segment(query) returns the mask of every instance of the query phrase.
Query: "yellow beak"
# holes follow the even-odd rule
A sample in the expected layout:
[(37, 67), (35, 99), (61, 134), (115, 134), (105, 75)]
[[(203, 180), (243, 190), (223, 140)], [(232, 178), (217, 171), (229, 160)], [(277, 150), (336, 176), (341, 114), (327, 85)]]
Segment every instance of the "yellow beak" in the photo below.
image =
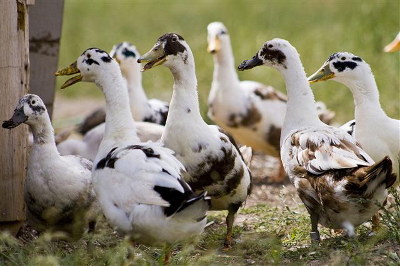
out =
[(308, 81), (311, 83), (316, 83), (320, 81), (323, 81), (331, 79), (336, 76), (334, 74), (330, 69), (329, 64), (328, 62), (325, 62), (323, 66), (316, 72), (308, 78)]
[(56, 76), (60, 76), (71, 75), (79, 73), (80, 74), (67, 80), (61, 87), (61, 89), (64, 89), (78, 82), (82, 81), (82, 76), (80, 73), (80, 71), (77, 66), (77, 61), (76, 61), (67, 67), (56, 72), (55, 74)]
[(213, 54), (219, 51), (220, 51), (220, 41), (218, 37), (216, 35), (216, 37), (210, 40), (208, 44), (207, 51), (208, 52)]
[(161, 65), (166, 61), (166, 58), (165, 51), (162, 44), (156, 44), (151, 50), (140, 57), (137, 61), (139, 63), (147, 63), (142, 67), (141, 72), (143, 72), (156, 66)]
[(384, 47), (384, 51), (387, 52), (392, 52), (396, 51), (400, 49), (400, 32), (399, 34), (391, 43)]

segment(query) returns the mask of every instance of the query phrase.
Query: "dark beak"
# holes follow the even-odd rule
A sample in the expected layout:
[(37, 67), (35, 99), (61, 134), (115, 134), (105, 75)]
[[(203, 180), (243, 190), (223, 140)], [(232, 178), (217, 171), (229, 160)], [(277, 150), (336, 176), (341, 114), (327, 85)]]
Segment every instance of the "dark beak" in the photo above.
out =
[(22, 123), (23, 123), (29, 118), (24, 114), (23, 107), (19, 109), (15, 109), (14, 113), (11, 119), (7, 120), (8, 121), (3, 121), (2, 127), (7, 129), (11, 129), (16, 127)]
[(263, 65), (263, 61), (260, 59), (259, 58), (257, 53), (253, 58), (244, 61), (238, 66), (238, 70), (241, 71), (251, 69), (258, 66)]

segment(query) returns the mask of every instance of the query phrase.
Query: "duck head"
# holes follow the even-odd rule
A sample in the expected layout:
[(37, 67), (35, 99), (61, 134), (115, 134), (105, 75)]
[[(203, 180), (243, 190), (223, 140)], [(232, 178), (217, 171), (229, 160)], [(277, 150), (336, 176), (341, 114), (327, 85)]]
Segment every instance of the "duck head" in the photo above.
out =
[(56, 76), (72, 75), (79, 74), (69, 79), (62, 85), (61, 89), (64, 89), (72, 85), (81, 81), (89, 82), (93, 82), (97, 84), (102, 83), (100, 82), (106, 78), (110, 78), (111, 79), (110, 75), (114, 73), (121, 73), (118, 63), (106, 52), (100, 49), (96, 48), (89, 48), (82, 53), (74, 63), (64, 69), (60, 70), (55, 73)]
[(208, 44), (207, 51), (212, 54), (217, 54), (226, 43), (230, 44), (230, 40), (228, 32), (226, 28), (223, 23), (219, 22), (211, 22), (207, 27), (207, 31), (208, 33), (207, 38)]
[(11, 118), (7, 121), (3, 121), (2, 127), (5, 128), (10, 129), (14, 128), (23, 123), (30, 125), (34, 124), (39, 123), (44, 119), (47, 112), (45, 105), (40, 97), (36, 95), (32, 94), (27, 94), (21, 98), (18, 103)]
[(137, 63), (137, 59), (141, 56), (140, 55), (136, 47), (132, 44), (128, 42), (121, 42), (121, 43), (114, 45), (110, 53), (110, 56), (114, 58), (119, 64), (122, 72), (124, 76), (131, 72), (139, 72), (141, 67), (141, 64)]
[(137, 62), (140, 63), (146, 63), (141, 71), (147, 70), (159, 65), (164, 65), (172, 69), (183, 67), (193, 61), (193, 56), (189, 47), (185, 40), (179, 35), (175, 33), (167, 33), (158, 38), (156, 43), (150, 51), (140, 57)]
[(238, 70), (241, 71), (254, 68), (255, 67), (263, 65), (271, 67), (280, 70), (288, 69), (290, 63), (299, 62), (299, 57), (297, 51), (287, 40), (276, 38), (263, 44), (263, 45), (257, 53), (251, 59), (243, 61), (238, 67)]
[(371, 70), (368, 64), (359, 57), (351, 53), (347, 52), (339, 52), (332, 54), (319, 70), (309, 77), (308, 79), (310, 83), (314, 83), (331, 79), (345, 84), (349, 82), (364, 78), (364, 73), (371, 73)]

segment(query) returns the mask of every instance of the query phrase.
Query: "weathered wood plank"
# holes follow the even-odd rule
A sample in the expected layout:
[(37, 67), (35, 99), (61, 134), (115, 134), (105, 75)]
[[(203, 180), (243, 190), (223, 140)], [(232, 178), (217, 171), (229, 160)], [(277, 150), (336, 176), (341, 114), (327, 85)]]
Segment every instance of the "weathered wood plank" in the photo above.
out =
[[(28, 26), (28, 12), (25, 0), (2, 0), (0, 6), (0, 34), (1, 38), (0, 49), (0, 118), (3, 120), (10, 118), (16, 105), (21, 97), (28, 92), (29, 84), (28, 36), (29, 31)], [(13, 229), (25, 219), (25, 208), (23, 195), (26, 172), (28, 152), (28, 137), (27, 126), (24, 125), (12, 130), (0, 129), (0, 169), (0, 222), (6, 222), (1, 224), (0, 228), (6, 227)]]
[(54, 74), (57, 70), (59, 47), (59, 43), (61, 35), (61, 31), (63, 12), (64, 0), (51, 1), (45, 0), (37, 0), (34, 6), (29, 9), (30, 22), (29, 35), (30, 43), (29, 47), (30, 51), (30, 92), (40, 96), (44, 102), (51, 118), (55, 91), (56, 78)]

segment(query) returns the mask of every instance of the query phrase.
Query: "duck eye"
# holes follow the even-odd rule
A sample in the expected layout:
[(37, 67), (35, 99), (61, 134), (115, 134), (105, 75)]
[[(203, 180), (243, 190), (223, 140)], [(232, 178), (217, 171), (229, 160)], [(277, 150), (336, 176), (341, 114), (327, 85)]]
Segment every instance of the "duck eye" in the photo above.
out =
[(91, 55), (89, 54), (87, 54), (87, 58), (91, 58)]
[(177, 40), (176, 36), (175, 38), (174, 36), (172, 39), (173, 42), (176, 42)]
[(342, 61), (346, 60), (346, 57), (341, 57), (341, 60), (344, 60)]
[(33, 105), (37, 102), (35, 100), (32, 100), (31, 104)]
[(273, 46), (274, 45), (270, 44), (269, 43), (268, 48), (273, 48)]

